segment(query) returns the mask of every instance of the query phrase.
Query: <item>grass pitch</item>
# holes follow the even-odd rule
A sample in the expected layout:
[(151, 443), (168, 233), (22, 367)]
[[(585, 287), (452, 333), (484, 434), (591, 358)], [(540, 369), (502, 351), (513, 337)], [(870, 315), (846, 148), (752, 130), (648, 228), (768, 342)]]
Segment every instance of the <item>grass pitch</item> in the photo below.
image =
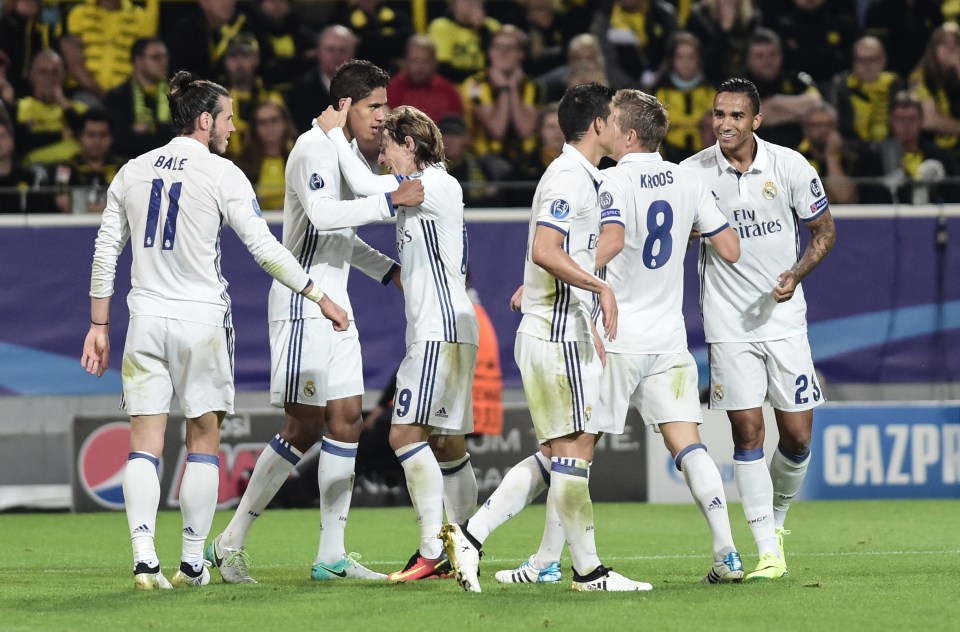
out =
[[(254, 559), (250, 569), (259, 585), (222, 585), (215, 570), (211, 586), (197, 590), (134, 592), (126, 522), (122, 513), (0, 515), (0, 630), (218, 630), (352, 629), (361, 630), (680, 630), (945, 630), (960, 627), (960, 502), (948, 501), (798, 502), (790, 513), (786, 546), (790, 578), (783, 581), (707, 587), (698, 583), (711, 564), (708, 530), (694, 505), (598, 504), (595, 509), (599, 552), (604, 562), (626, 575), (655, 585), (651, 593), (581, 594), (570, 591), (569, 557), (564, 557), (561, 585), (497, 585), (493, 572), (516, 565), (537, 549), (543, 517), (543, 505), (531, 507), (488, 538), (481, 566), (482, 594), (464, 594), (454, 581), (432, 580), (396, 585), (380, 582), (312, 582), (308, 577), (318, 541), (318, 510), (270, 510), (253, 527), (246, 546)], [(411, 507), (352, 510), (347, 531), (348, 550), (361, 551), (365, 565), (385, 573), (402, 567), (417, 545), (417, 531)], [(179, 558), (179, 513), (163, 512), (158, 523), (158, 550), (168, 579), (175, 572)], [(756, 551), (739, 506), (730, 507), (734, 534), (748, 571), (756, 565)], [(229, 521), (230, 512), (220, 512), (214, 523), (215, 534)]]

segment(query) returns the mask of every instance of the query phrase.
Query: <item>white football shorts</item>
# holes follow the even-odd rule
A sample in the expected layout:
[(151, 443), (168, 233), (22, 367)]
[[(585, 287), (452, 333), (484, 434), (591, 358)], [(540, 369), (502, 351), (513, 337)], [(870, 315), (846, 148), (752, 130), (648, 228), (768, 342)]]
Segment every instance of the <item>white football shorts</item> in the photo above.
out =
[(172, 399), (175, 392), (185, 415), (190, 420), (212, 411), (233, 412), (234, 390), (233, 360), (234, 356), (234, 333), (232, 327), (223, 327), (155, 316), (133, 316), (129, 322), (122, 363), (123, 409), (132, 416), (163, 414), (169, 413)]
[(607, 353), (601, 383), (598, 428), (603, 433), (622, 434), (627, 414), (631, 405), (638, 410), (645, 424), (649, 426), (669, 422), (689, 422), (702, 423), (698, 386), (698, 372), (695, 360), (689, 352), (665, 354), (637, 354)]
[(276, 407), (283, 407), (285, 403), (297, 403), (320, 407), (325, 406), (328, 401), (364, 394), (362, 359), (358, 332), (353, 322), (348, 330), (341, 332), (334, 331), (331, 321), (320, 318), (308, 318), (298, 320), (270, 322), (271, 376), (271, 404)]
[(603, 367), (591, 341), (552, 342), (518, 332), (515, 344), (515, 359), (520, 370), (527, 402), (538, 440), (542, 443), (548, 440), (566, 436), (579, 432), (594, 434), (598, 432), (598, 414), (600, 382)]
[(817, 379), (807, 336), (803, 334), (779, 340), (762, 342), (735, 342), (713, 343), (708, 346), (710, 373), (710, 388), (709, 405), (711, 409), (726, 410), (742, 410), (760, 407), (766, 397), (774, 409), (789, 412), (803, 411), (816, 407), (826, 401)]
[(470, 344), (439, 341), (418, 341), (410, 345), (398, 370), (392, 424), (417, 424), (434, 428), (434, 434), (459, 435), (468, 434), (473, 431), (472, 385), (476, 363), (477, 347)]

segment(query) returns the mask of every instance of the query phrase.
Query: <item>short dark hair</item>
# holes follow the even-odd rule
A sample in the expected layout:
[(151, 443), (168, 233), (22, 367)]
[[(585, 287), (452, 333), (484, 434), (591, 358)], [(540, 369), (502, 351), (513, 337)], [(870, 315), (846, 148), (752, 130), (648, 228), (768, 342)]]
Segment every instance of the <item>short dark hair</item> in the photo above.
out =
[(147, 47), (153, 44), (159, 43), (160, 44), (166, 44), (160, 37), (150, 36), (152, 37), (142, 37), (135, 40), (131, 48), (131, 61), (132, 61), (145, 55)]
[(905, 108), (913, 109), (922, 115), (923, 113), (922, 103), (915, 94), (908, 90), (901, 90), (896, 93), (892, 99), (891, 110)]
[(748, 39), (748, 48), (756, 44), (768, 44), (776, 46), (780, 50), (782, 51), (782, 41), (777, 32), (769, 28), (762, 27), (755, 29)]
[(390, 81), (390, 76), (385, 70), (366, 60), (352, 59), (339, 66), (331, 79), (330, 90), (331, 101), (335, 108), (338, 106), (340, 99), (349, 98), (355, 103), (367, 97), (377, 88), (386, 88)]
[(178, 71), (170, 81), (167, 95), (174, 129), (178, 135), (187, 135), (194, 132), (196, 119), (204, 112), (209, 112), (215, 119), (221, 110), (219, 96), (229, 96), (228, 90), (221, 85), (208, 80), (201, 79), (188, 71)]
[(653, 95), (634, 89), (621, 89), (616, 92), (613, 101), (613, 106), (617, 110), (616, 119), (622, 133), (632, 129), (637, 133), (639, 147), (648, 153), (657, 152), (669, 128), (669, 116), (663, 104)]
[(720, 83), (717, 89), (717, 94), (726, 92), (743, 94), (747, 96), (753, 109), (753, 115), (760, 114), (760, 98), (758, 90), (753, 82), (747, 79), (740, 77), (727, 79)]
[(112, 120), (107, 110), (100, 107), (95, 107), (88, 110), (82, 114), (76, 117), (73, 127), (75, 134), (79, 137), (83, 132), (88, 122), (102, 123), (106, 123), (112, 132)]
[(560, 102), (558, 110), (558, 121), (565, 140), (569, 142), (580, 140), (597, 117), (606, 121), (611, 111), (611, 102), (615, 92), (608, 87), (597, 83), (588, 83), (571, 87), (567, 89)]

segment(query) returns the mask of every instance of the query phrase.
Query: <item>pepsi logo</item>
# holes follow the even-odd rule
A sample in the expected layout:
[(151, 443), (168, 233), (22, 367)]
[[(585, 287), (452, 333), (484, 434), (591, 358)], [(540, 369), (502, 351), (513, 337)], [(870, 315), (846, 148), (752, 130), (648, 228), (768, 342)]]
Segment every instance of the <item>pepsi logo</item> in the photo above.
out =
[(77, 460), (77, 474), (80, 484), (90, 499), (99, 505), (109, 509), (122, 510), (124, 506), (122, 483), (130, 447), (130, 428), (128, 422), (111, 422), (101, 426), (88, 435), (81, 445)]

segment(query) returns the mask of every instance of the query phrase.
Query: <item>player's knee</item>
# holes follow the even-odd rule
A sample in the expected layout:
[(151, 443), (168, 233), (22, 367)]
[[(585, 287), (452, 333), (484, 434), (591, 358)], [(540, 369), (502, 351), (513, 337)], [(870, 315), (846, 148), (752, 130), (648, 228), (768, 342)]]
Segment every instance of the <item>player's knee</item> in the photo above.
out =
[(281, 438), (285, 440), (302, 453), (320, 440), (321, 436), (322, 425), (313, 421), (304, 421), (288, 417), (286, 426), (280, 434)]
[(780, 450), (785, 453), (797, 457), (802, 457), (808, 454), (810, 449), (810, 436), (800, 437), (792, 437), (784, 435), (780, 437), (779, 446)]

